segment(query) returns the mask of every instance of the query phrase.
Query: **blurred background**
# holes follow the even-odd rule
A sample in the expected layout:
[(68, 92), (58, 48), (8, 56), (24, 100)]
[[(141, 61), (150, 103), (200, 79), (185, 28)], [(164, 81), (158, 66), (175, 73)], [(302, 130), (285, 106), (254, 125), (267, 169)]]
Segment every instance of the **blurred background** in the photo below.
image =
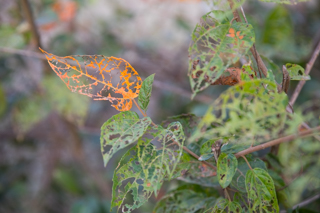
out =
[[(170, 116), (186, 113), (193, 113), (199, 116), (204, 114), (208, 106), (227, 86), (213, 86), (198, 95), (194, 100), (190, 100), (191, 92), (187, 75), (188, 65), (188, 47), (192, 30), (200, 20), (201, 16), (210, 11), (210, 6), (199, 0), (89, 0), (0, 0), (0, 212), (16, 213), (21, 212), (86, 212), (90, 213), (109, 212), (113, 172), (124, 150), (116, 155), (106, 168), (104, 168), (100, 147), (100, 128), (105, 121), (118, 112), (106, 101), (93, 101), (89, 98), (70, 92), (64, 84), (49, 67), (38, 47), (59, 56), (89, 54), (99, 54), (124, 58), (137, 70), (143, 79), (152, 74), (156, 74), (148, 114), (155, 123), (160, 123)], [(315, 0), (291, 6), (263, 3), (256, 0), (249, 0), (243, 5), (248, 21), (253, 25), (256, 35), (256, 46), (259, 53), (272, 60), (267, 62), (279, 75), (281, 66), (286, 63), (298, 63), (304, 67), (320, 39), (320, 2)], [(307, 109), (320, 110), (320, 64), (318, 59), (310, 75), (312, 79), (303, 88), (296, 105), (301, 106), (307, 103)], [(158, 198), (152, 197), (149, 202), (134, 212), (151, 212), (155, 203), (164, 195), (170, 184), (165, 184)], [(296, 196), (292, 202), (299, 202), (304, 197)], [(292, 82), (289, 97), (295, 87)]]

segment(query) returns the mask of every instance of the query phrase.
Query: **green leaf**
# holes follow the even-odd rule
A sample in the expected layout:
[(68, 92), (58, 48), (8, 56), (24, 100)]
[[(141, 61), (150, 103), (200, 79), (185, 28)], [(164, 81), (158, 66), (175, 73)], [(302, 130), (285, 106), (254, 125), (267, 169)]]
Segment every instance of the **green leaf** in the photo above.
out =
[(233, 177), (235, 174), (238, 164), (237, 158), (232, 154), (221, 153), (218, 159), (217, 170), (217, 174), (219, 182), (222, 188), (226, 188), (231, 182)]
[(259, 1), (266, 2), (278, 3), (283, 4), (297, 4), (299, 2), (305, 2), (310, 0), (261, 0)]
[[(112, 196), (112, 203), (111, 208), (118, 206), (118, 210), (122, 205), (122, 212), (130, 212), (135, 209), (140, 207), (144, 203), (148, 200), (148, 199), (155, 191), (159, 191), (162, 185), (165, 174), (165, 171), (162, 166), (161, 157), (154, 146), (150, 144), (150, 140), (143, 141), (139, 140), (138, 144), (134, 147), (129, 150), (122, 158), (120, 162), (120, 166), (114, 173), (113, 179)], [(126, 197), (131, 194), (131, 199)]]
[(224, 212), (233, 213), (241, 213), (242, 211), (241, 205), (238, 202), (234, 201), (230, 201), (227, 199), (219, 199), (214, 208), (210, 208), (206, 211), (204, 212), (220, 213)]
[(184, 131), (184, 134), (188, 137), (190, 137), (191, 133), (195, 130), (200, 120), (200, 118), (193, 114), (180, 114), (182, 115), (173, 116), (168, 118), (160, 124), (162, 125), (160, 126), (166, 127), (171, 123), (175, 121), (179, 121), (183, 127)]
[(194, 143), (201, 138), (210, 138), (229, 137), (229, 140), (222, 147), (222, 152), (234, 153), (243, 150), (252, 145), (257, 145), (262, 143), (279, 137), (279, 132), (284, 135), (295, 134), (304, 117), (298, 112), (292, 115), (285, 111), (288, 101), (288, 97), (283, 93), (279, 94), (275, 83), (265, 79), (254, 79), (249, 81), (243, 81), (239, 84), (231, 87), (219, 96), (214, 103), (210, 106), (200, 122), (195, 132), (189, 139), (189, 143)]
[(246, 175), (246, 188), (248, 195), (249, 207), (251, 211), (256, 212), (279, 212), (279, 209), (274, 183), (268, 172), (264, 170), (259, 168), (254, 168), (256, 169), (249, 170)]
[(241, 80), (248, 81), (255, 78), (256, 75), (253, 69), (250, 65), (246, 65), (246, 64), (242, 66), (242, 71), (240, 77), (241, 75)]
[(151, 118), (147, 117), (140, 119), (137, 113), (130, 111), (126, 111), (113, 116), (107, 121), (103, 125), (101, 128), (101, 135), (100, 139), (102, 156), (103, 154), (104, 165), (106, 165), (110, 159), (115, 153), (121, 149), (126, 147), (133, 143), (141, 137), (145, 132), (147, 128), (151, 123)]
[(207, 187), (216, 187), (219, 185), (218, 180), (216, 175), (216, 171), (204, 164), (200, 161), (196, 162), (197, 161), (193, 161), (189, 162), (189, 168), (185, 174), (178, 179), (187, 183), (191, 183), (196, 184)]
[(189, 54), (191, 58), (189, 62), (189, 71), (188, 73), (192, 90), (194, 94), (193, 95), (207, 87), (221, 76), (228, 66), (238, 61), (240, 57), (244, 56), (253, 44), (255, 40), (254, 32), (252, 26), (248, 24), (235, 22), (230, 23), (230, 22), (222, 20), (218, 20), (216, 14), (222, 11), (213, 11), (203, 16), (203, 24), (197, 24), (191, 36), (192, 38), (192, 42), (189, 48)]
[(153, 212), (156, 213), (174, 213), (178, 212), (189, 213), (193, 213), (198, 211), (215, 202), (216, 198), (212, 197), (210, 197), (204, 193), (202, 192), (197, 192), (191, 189), (178, 189), (169, 193), (160, 200), (157, 204)]
[(305, 72), (304, 68), (299, 65), (295, 64), (287, 63), (286, 66), (288, 73), (289, 71), (290, 80), (310, 80), (310, 76), (305, 74)]
[[(243, 158), (239, 158), (238, 161), (238, 169), (235, 174), (233, 178), (231, 183), (231, 187), (232, 187), (239, 191), (244, 193), (246, 192), (245, 183), (245, 175), (250, 168), (249, 168), (247, 163), (246, 162)], [(252, 168), (260, 168), (266, 170), (267, 170), (265, 163), (261, 159), (257, 158), (253, 158), (252, 155), (246, 155), (246, 157), (248, 161)]]
[(224, 144), (228, 143), (228, 142), (231, 137), (218, 137), (220, 138), (211, 139), (202, 144), (200, 150), (200, 154), (203, 155), (209, 154), (212, 153), (212, 147), (215, 143), (216, 141), (220, 140), (222, 144)]
[[(156, 197), (161, 187), (164, 180), (169, 180), (173, 177), (177, 177), (181, 175), (183, 167), (179, 167), (179, 163), (182, 156), (182, 150), (184, 139), (183, 130), (179, 122), (171, 123), (166, 130), (160, 126), (149, 128), (148, 137), (150, 136), (151, 138), (144, 137), (139, 139), (137, 145), (132, 148), (124, 155), (120, 161), (118, 168), (115, 172), (113, 178), (112, 203), (112, 208), (117, 206), (125, 212), (129, 212), (139, 207), (148, 200), (148, 199), (154, 192)], [(161, 145), (160, 149), (149, 142), (153, 141), (157, 146)], [(126, 196), (131, 195), (132, 200)], [(189, 159), (183, 158), (184, 161)]]
[(215, 155), (212, 153), (208, 153), (210, 154), (205, 154), (200, 156), (198, 159), (200, 161), (205, 161), (213, 157)]
[(147, 111), (147, 110), (149, 103), (152, 91), (152, 86), (154, 79), (154, 75), (156, 74), (152, 74), (144, 80), (140, 89), (139, 96), (138, 95), (138, 100), (139, 106), (140, 106), (142, 110)]

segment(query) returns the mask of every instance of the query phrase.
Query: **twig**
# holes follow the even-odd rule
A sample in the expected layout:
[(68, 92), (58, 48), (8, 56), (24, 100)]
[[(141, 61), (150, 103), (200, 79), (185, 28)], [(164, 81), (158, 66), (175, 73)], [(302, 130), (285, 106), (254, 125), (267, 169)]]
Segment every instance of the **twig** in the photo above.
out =
[[(309, 74), (320, 52), (320, 40), (310, 60), (307, 64), (306, 66), (305, 73), (307, 75)], [(293, 106), (300, 92), (306, 81), (300, 81), (297, 86), (293, 94), (290, 99), (289, 103), (292, 107)]]
[(252, 169), (252, 168), (248, 161), (244, 155), (240, 156), (245, 160), (247, 164), (250, 169), (251, 171)]
[[(310, 198), (308, 198), (308, 199), (301, 202), (300, 203), (293, 206), (292, 209), (293, 210), (297, 209), (298, 207), (302, 207), (308, 205), (310, 203), (311, 203), (316, 200), (320, 198), (320, 194), (318, 194), (314, 196)], [(288, 212), (285, 210), (283, 210), (279, 213), (284, 213)]]
[(148, 117), (147, 116), (142, 110), (135, 100), (134, 98), (133, 101), (136, 106), (144, 117)]
[(40, 40), (40, 36), (38, 32), (37, 28), (35, 24), (33, 15), (30, 4), (28, 1), (29, 0), (22, 0), (22, 7), (24, 11), (26, 18), (31, 29), (31, 31), (33, 35), (37, 47), (42, 47), (41, 44)]
[(320, 132), (320, 126), (318, 126), (318, 127), (300, 132), (296, 134), (291, 135), (280, 138), (267, 142), (263, 144), (258, 145), (239, 152), (234, 155), (238, 158), (242, 156), (246, 155), (253, 152), (257, 151), (273, 146), (277, 145), (284, 142), (288, 142), (297, 138), (310, 136), (314, 133), (316, 132)]
[(293, 206), (292, 209), (293, 210), (299, 207), (301, 207), (305, 206), (314, 201), (320, 198), (320, 194), (318, 194), (300, 203)]

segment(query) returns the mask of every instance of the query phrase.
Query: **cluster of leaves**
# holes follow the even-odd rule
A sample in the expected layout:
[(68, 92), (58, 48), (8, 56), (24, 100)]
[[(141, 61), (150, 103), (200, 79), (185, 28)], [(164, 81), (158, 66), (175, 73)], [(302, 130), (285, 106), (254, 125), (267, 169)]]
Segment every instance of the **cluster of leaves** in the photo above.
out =
[[(258, 78), (255, 69), (250, 66), (252, 57), (248, 52), (255, 42), (253, 27), (249, 24), (236, 22), (228, 18), (230, 11), (226, 12), (220, 10), (211, 12), (203, 16), (202, 23), (197, 25), (192, 34), (192, 42), (189, 49), (189, 75), (193, 96), (216, 82), (219, 78), (223, 80), (226, 71), (237, 76), (237, 83), (222, 94), (209, 108), (202, 118), (191, 115), (175, 116), (157, 126), (146, 113), (151, 95), (154, 75), (150, 76), (143, 81), (129, 63), (122, 59), (102, 56), (80, 56), (84, 63), (78, 61), (74, 56), (60, 57), (44, 52), (51, 67), (71, 91), (80, 93), (98, 100), (109, 100), (117, 110), (122, 111), (105, 122), (101, 129), (101, 149), (105, 166), (116, 152), (126, 147), (131, 147), (122, 157), (113, 177), (112, 207), (117, 207), (124, 212), (130, 212), (139, 207), (149, 199), (152, 194), (157, 195), (164, 181), (176, 178), (182, 181), (190, 183), (170, 192), (160, 200), (154, 211), (161, 212), (279, 212), (279, 201), (280, 193), (276, 193), (276, 187), (283, 187), (284, 181), (277, 173), (268, 169), (263, 161), (251, 155), (238, 159), (236, 153), (256, 145), (284, 136), (296, 133), (305, 117), (299, 112), (291, 114), (285, 110), (288, 104), (287, 95), (279, 90), (273, 71), (269, 70), (265, 79)], [(286, 67), (292, 80), (309, 80), (309, 76), (305, 75), (304, 70), (301, 66), (287, 63)], [(224, 198), (208, 193), (216, 186), (220, 186), (225, 194)], [(139, 118), (138, 114), (130, 111), (133, 102), (140, 109), (144, 118)], [(243, 58), (250, 61), (241, 67), (229, 68)], [(295, 1), (285, 0), (281, 1), (271, 0), (280, 3), (295, 3)], [(204, 186), (201, 191), (192, 184)], [(193, 160), (184, 150), (198, 159)], [(138, 103), (133, 99), (138, 97)]]

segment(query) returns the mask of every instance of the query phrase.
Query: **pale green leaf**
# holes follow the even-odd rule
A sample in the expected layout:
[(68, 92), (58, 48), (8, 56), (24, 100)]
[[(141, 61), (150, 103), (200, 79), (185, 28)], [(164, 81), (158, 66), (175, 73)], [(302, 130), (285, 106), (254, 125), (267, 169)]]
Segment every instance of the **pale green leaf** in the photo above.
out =
[[(248, 170), (250, 170), (247, 163), (246, 162), (243, 158), (239, 158), (238, 161), (238, 168), (233, 178), (230, 186), (233, 188), (234, 188), (240, 192), (244, 193), (246, 192), (245, 183), (245, 176)], [(260, 159), (258, 158), (253, 158), (252, 155), (248, 154), (250, 155), (246, 155), (246, 157), (249, 163), (252, 168), (260, 168), (266, 170), (267, 170), (265, 163)]]
[[(189, 168), (185, 165), (179, 165), (180, 159), (183, 158), (184, 163), (190, 159), (183, 157), (182, 152), (183, 143), (185, 139), (181, 125), (179, 122), (174, 122), (169, 125), (167, 129), (162, 128), (161, 126), (149, 128), (148, 134), (151, 138), (144, 137), (139, 139), (137, 145), (129, 150), (121, 159), (118, 169), (115, 171), (113, 179), (113, 186), (112, 207), (118, 206), (118, 210), (121, 207), (123, 212), (130, 212), (139, 207), (149, 199), (153, 192), (156, 196), (164, 180), (169, 180), (173, 177), (177, 177), (183, 175), (183, 170)], [(152, 142), (161, 148), (158, 148), (149, 142)], [(133, 201), (127, 196), (131, 195), (132, 200)]]
[(299, 65), (295, 64), (287, 63), (286, 66), (288, 73), (289, 71), (290, 80), (310, 80), (310, 76), (305, 74), (305, 72), (304, 68)]
[(246, 177), (246, 188), (248, 195), (249, 207), (252, 212), (275, 212), (275, 213), (279, 212), (279, 208), (275, 189), (273, 181), (268, 172), (263, 169), (255, 168), (256, 169), (248, 170)]
[(200, 161), (205, 161), (213, 157), (215, 155), (213, 153), (210, 153), (202, 155), (197, 159)]
[(235, 153), (247, 148), (252, 145), (257, 145), (262, 143), (279, 137), (279, 133), (286, 135), (295, 133), (303, 120), (301, 114), (297, 112), (293, 115), (286, 112), (286, 108), (288, 101), (286, 94), (277, 92), (277, 87), (275, 83), (264, 79), (256, 79), (248, 81), (243, 81), (239, 84), (229, 88), (228, 90), (221, 94), (219, 98), (211, 105), (201, 121), (196, 130), (189, 140), (194, 143), (201, 138), (209, 138), (230, 137), (228, 141), (222, 146), (222, 152)]
[(228, 66), (238, 61), (240, 57), (244, 56), (253, 44), (255, 40), (254, 32), (252, 26), (249, 24), (234, 22), (231, 24), (227, 21), (220, 20), (215, 17), (217, 11), (213, 11), (203, 16), (203, 24), (198, 24), (195, 28), (192, 34), (192, 42), (189, 48), (189, 54), (190, 58), (189, 65), (189, 71), (188, 73), (192, 90), (194, 95), (207, 87), (221, 76)]
[(125, 111), (113, 116), (107, 121), (103, 125), (101, 128), (101, 138), (100, 136), (101, 150), (104, 161), (104, 165), (106, 165), (112, 156), (118, 151), (128, 146), (133, 143), (141, 137), (145, 132), (147, 128), (151, 123), (151, 118), (147, 117), (140, 119), (136, 112), (129, 111)]
[(154, 79), (154, 75), (156, 74), (152, 74), (144, 80), (140, 89), (139, 96), (138, 95), (138, 100), (139, 106), (140, 106), (142, 110), (147, 111), (147, 110), (149, 103), (152, 91), (152, 86)]
[(236, 157), (232, 154), (221, 153), (218, 159), (217, 170), (217, 174), (219, 182), (222, 188), (225, 188), (230, 184), (238, 166), (238, 162)]

